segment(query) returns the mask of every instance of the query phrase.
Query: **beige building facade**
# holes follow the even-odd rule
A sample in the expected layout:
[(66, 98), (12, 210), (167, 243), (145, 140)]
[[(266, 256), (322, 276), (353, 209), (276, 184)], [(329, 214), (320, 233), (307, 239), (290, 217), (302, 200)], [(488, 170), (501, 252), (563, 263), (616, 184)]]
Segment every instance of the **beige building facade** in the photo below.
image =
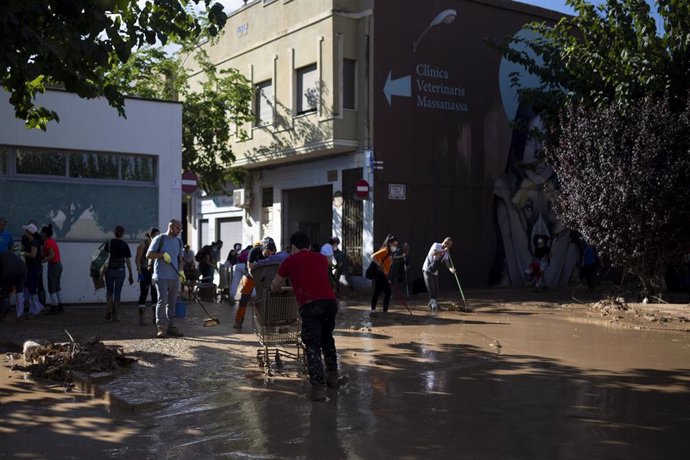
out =
[[(367, 82), (371, 56), (372, 1), (296, 0), (252, 1), (231, 15), (222, 40), (206, 49), (212, 62), (220, 69), (236, 68), (250, 80), (255, 89), (253, 105), (256, 120), (241, 127), (247, 135), (246, 140), (234, 135), (232, 147), (237, 159), (235, 165), (249, 170), (248, 181), (233, 194), (234, 199), (223, 206), (213, 206), (220, 200), (216, 197), (200, 197), (196, 207), (202, 225), (193, 225), (198, 235), (191, 237), (198, 244), (221, 238), (222, 230), (217, 222), (231, 220), (242, 227), (242, 243), (246, 245), (265, 236), (272, 236), (281, 247), (293, 231), (305, 230), (319, 246), (334, 235), (341, 239), (357, 270), (364, 262), (363, 247), (372, 247), (373, 207), (371, 200), (357, 200), (354, 196), (356, 183), (370, 175), (371, 123), (371, 89)], [(225, 254), (235, 241), (225, 241)], [(199, 234), (201, 226), (212, 236)]]

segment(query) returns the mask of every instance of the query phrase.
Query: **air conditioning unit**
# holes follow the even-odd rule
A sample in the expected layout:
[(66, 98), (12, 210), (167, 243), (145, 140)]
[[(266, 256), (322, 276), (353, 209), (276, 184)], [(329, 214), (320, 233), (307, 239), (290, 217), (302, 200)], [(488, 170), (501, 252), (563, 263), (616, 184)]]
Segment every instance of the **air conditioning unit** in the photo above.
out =
[(249, 208), (251, 205), (251, 189), (235, 189), (233, 192), (233, 200), (234, 206), (242, 208)]

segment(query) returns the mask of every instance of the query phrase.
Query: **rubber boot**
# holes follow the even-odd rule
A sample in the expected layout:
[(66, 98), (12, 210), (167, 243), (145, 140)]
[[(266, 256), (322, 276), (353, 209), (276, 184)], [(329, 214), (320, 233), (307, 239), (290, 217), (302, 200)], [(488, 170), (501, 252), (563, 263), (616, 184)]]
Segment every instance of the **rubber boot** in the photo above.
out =
[(145, 316), (145, 307), (140, 305), (138, 310), (139, 312), (139, 325), (146, 325)]
[(239, 306), (236, 313), (234, 329), (242, 329), (243, 323), (247, 308), (247, 306)]
[(30, 314), (33, 316), (38, 316), (40, 313), (44, 308), (39, 299), (38, 293), (30, 296)]
[(112, 303), (112, 321), (117, 322), (119, 322), (119, 320), (117, 316), (117, 313), (119, 308), (120, 302), (118, 301)]
[(110, 299), (107, 300), (106, 311), (105, 319), (106, 321), (110, 321), (112, 320), (113, 310), (113, 301)]
[(24, 314), (25, 307), (24, 306), (24, 301), (25, 301), (23, 292), (17, 292), (16, 295), (16, 312), (17, 318), (21, 318)]

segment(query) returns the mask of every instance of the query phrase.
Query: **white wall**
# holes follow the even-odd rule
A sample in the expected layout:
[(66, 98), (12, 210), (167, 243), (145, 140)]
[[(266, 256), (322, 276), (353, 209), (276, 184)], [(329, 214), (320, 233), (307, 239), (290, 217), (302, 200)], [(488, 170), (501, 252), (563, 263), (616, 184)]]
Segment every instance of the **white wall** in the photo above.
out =
[[(166, 229), (168, 220), (181, 216), (181, 183), (182, 105), (177, 103), (126, 98), (126, 118), (119, 117), (117, 111), (103, 99), (89, 100), (81, 99), (76, 95), (60, 91), (48, 91), (37, 97), (37, 104), (58, 112), (61, 122), (50, 122), (46, 131), (26, 129), (22, 121), (16, 119), (7, 93), (0, 91), (0, 145), (70, 149), (117, 153), (153, 155), (158, 157), (159, 228)], [(64, 302), (68, 303), (102, 301), (105, 295), (104, 290), (95, 293), (88, 273), (91, 256), (100, 243), (92, 242), (59, 241), (64, 268), (62, 280)], [(135, 301), (138, 297), (138, 284), (131, 287), (127, 285), (123, 290), (123, 301)], [(134, 256), (137, 244), (132, 244), (131, 248)], [(3, 206), (0, 202), (0, 215)]]

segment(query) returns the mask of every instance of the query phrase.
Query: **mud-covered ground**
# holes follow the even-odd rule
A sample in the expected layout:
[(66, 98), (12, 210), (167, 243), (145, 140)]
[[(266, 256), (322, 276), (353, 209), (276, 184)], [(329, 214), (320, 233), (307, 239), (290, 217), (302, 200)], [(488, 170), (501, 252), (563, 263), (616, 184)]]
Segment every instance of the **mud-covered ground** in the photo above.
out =
[[(448, 310), (432, 314), (422, 297), (409, 301), (413, 316), (398, 302), (388, 314), (369, 315), (366, 298), (343, 299), (335, 332), (343, 383), (339, 391), (329, 390), (326, 403), (312, 403), (304, 397), (308, 389), (297, 362), (282, 354), (282, 366), (267, 377), (257, 363), (257, 340), (248, 317), (243, 331), (232, 330), (234, 309), (225, 305), (206, 305), (222, 325), (203, 328), (204, 313), (192, 303), (179, 326), (186, 336), (180, 339), (155, 339), (153, 326), (137, 326), (135, 306), (123, 312), (120, 323), (105, 323), (101, 306), (72, 306), (62, 315), (17, 323), (12, 317), (0, 324), (0, 342), (20, 343), (31, 338), (67, 342), (66, 329), (77, 341), (96, 336), (109, 345), (121, 345), (127, 355), (139, 359), (135, 365), (97, 384), (107, 399), (92, 399), (63, 385), (41, 386), (8, 369), (21, 361), (6, 360), (0, 374), (0, 456), (22, 458), (448, 458), (685, 458), (690, 406), (690, 307), (686, 304), (623, 304), (570, 290), (539, 291), (489, 290), (468, 293), (472, 314)], [(459, 299), (448, 297), (443, 302), (448, 309), (457, 305)]]

